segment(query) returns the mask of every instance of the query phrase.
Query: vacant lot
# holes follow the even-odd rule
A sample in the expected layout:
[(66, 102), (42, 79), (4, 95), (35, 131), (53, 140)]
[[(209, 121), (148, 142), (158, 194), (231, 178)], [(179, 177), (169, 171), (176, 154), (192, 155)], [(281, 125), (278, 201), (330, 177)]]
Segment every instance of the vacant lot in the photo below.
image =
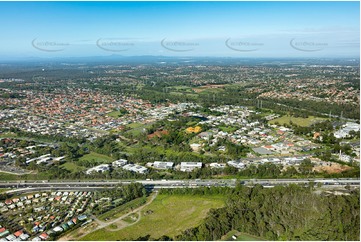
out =
[(71, 162), (67, 162), (63, 164), (59, 167), (62, 167), (71, 172), (73, 172), (82, 171), (86, 169), (85, 167), (76, 165), (75, 163)]
[(310, 116), (307, 118), (296, 117), (292, 117), (288, 115), (286, 115), (270, 121), (269, 122), (270, 124), (274, 124), (277, 122), (282, 125), (286, 124), (290, 124), (290, 121), (299, 126), (309, 126), (315, 123), (325, 120), (324, 118), (314, 117), (315, 116)]
[(106, 162), (104, 163), (113, 161), (115, 160), (110, 157), (105, 155), (104, 155), (93, 152), (92, 152), (88, 154), (87, 154), (80, 158), (80, 160), (85, 160), (99, 162)]
[(186, 229), (199, 225), (206, 216), (210, 208), (218, 208), (224, 206), (224, 198), (217, 196), (204, 196), (158, 195), (156, 199), (148, 206), (141, 211), (141, 218), (139, 222), (135, 224), (118, 231), (111, 231), (106, 228), (94, 232), (82, 238), (81, 240), (133, 240), (141, 236), (145, 236), (149, 234), (152, 238), (158, 238), (163, 235), (167, 235), (173, 237)]
[(331, 162), (330, 161), (328, 165), (320, 166), (315, 166), (313, 169), (314, 171), (319, 172), (325, 172), (329, 174), (340, 173), (344, 171), (351, 170), (352, 168), (350, 166), (338, 164), (338, 163)]
[(145, 129), (151, 126), (152, 124), (153, 123), (148, 123), (144, 124), (140, 123), (132, 123), (127, 125), (125, 125), (129, 128), (131, 128), (128, 132), (132, 134), (133, 135), (137, 135), (141, 134), (144, 130)]
[(105, 221), (110, 220), (112, 220), (122, 216), (123, 215), (142, 205), (146, 203), (146, 198), (141, 197), (133, 200), (129, 202), (119, 206), (99, 216), (98, 219)]

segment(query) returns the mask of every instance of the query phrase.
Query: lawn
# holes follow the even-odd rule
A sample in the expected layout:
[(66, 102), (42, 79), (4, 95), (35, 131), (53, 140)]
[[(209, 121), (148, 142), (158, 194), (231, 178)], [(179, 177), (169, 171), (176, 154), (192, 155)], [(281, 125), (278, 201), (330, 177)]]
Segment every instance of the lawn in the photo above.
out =
[(114, 161), (114, 159), (108, 156), (93, 152), (92, 152), (88, 154), (87, 154), (80, 158), (80, 160), (84, 160), (93, 161), (93, 160), (97, 162), (109, 162)]
[(288, 115), (286, 115), (270, 121), (269, 122), (270, 124), (274, 124), (277, 122), (282, 125), (285, 124), (289, 124), (290, 122), (291, 121), (299, 126), (309, 126), (315, 123), (326, 120), (324, 118), (314, 117), (315, 116), (310, 116), (307, 118), (296, 117), (292, 117)]
[(117, 118), (123, 115), (120, 111), (112, 111), (112, 112), (105, 114), (110, 117)]
[(126, 126), (133, 129), (138, 128), (139, 128), (144, 125), (144, 124), (136, 122), (135, 123), (131, 123), (127, 125)]
[(219, 126), (219, 128), (221, 131), (231, 133), (237, 130), (237, 128), (236, 127), (226, 126)]
[(85, 167), (76, 165), (75, 163), (71, 162), (67, 162), (63, 164), (59, 167), (62, 167), (71, 172), (73, 172), (82, 171), (86, 169)]
[[(145, 236), (149, 234), (152, 238), (158, 238), (163, 235), (167, 235), (173, 237), (179, 234), (188, 228), (194, 227), (200, 224), (202, 220), (206, 217), (208, 211), (212, 208), (218, 208), (224, 206), (224, 198), (219, 196), (204, 196), (174, 195), (158, 195), (156, 199), (148, 206), (141, 211), (141, 218), (139, 222), (135, 224), (118, 231), (110, 231), (105, 228), (94, 232), (80, 239), (83, 240), (91, 240), (95, 241), (104, 240), (133, 240), (141, 236)], [(144, 211), (151, 211), (145, 215)]]

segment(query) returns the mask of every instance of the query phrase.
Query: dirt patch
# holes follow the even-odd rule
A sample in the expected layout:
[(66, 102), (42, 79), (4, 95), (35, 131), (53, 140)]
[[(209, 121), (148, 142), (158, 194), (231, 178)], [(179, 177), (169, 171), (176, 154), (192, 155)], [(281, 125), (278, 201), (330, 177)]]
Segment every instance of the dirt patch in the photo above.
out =
[(352, 168), (346, 165), (342, 165), (337, 163), (329, 162), (324, 165), (321, 166), (317, 166), (312, 169), (317, 172), (325, 172), (329, 174), (340, 173), (344, 171), (346, 171), (352, 169)]
[(170, 133), (166, 130), (161, 130), (163, 131), (157, 131), (153, 133), (148, 135), (148, 137), (147, 135), (148, 139), (150, 139), (156, 136), (159, 138), (163, 136), (163, 135), (167, 135)]

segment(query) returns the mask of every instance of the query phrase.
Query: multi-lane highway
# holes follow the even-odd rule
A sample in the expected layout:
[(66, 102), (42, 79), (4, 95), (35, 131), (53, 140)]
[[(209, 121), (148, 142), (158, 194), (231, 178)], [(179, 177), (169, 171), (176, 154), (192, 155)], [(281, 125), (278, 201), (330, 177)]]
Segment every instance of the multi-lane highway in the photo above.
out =
[(203, 179), (189, 180), (135, 180), (131, 181), (127, 180), (95, 181), (0, 181), (0, 188), (12, 188), (20, 191), (25, 190), (67, 189), (70, 190), (92, 190), (104, 188), (111, 188), (118, 185), (127, 184), (134, 182), (142, 183), (147, 189), (174, 188), (181, 188), (188, 187), (192, 188), (199, 187), (234, 187), (238, 184), (250, 186), (258, 184), (267, 187), (272, 187), (276, 185), (287, 185), (291, 184), (308, 185), (311, 183), (315, 185), (319, 185), (327, 187), (342, 186), (359, 186), (361, 180), (353, 178), (343, 178), (341, 179), (250, 179), (246, 180), (226, 179), (209, 179), (201, 180)]

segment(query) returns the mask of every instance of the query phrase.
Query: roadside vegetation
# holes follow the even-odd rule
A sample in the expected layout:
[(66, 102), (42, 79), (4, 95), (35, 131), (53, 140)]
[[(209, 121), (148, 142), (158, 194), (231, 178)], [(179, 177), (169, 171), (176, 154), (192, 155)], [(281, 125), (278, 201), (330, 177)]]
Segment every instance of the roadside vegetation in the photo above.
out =
[(252, 188), (241, 186), (227, 193), (226, 207), (211, 210), (201, 225), (186, 230), (175, 238), (178, 240), (198, 241), (209, 240), (219, 240), (224, 235), (234, 230), (270, 240), (353, 240), (358, 241), (360, 238), (360, 195), (358, 189), (352, 190), (349, 196), (317, 194), (312, 187), (308, 188), (291, 185), (287, 187), (278, 186), (273, 188), (265, 188), (257, 185)]

